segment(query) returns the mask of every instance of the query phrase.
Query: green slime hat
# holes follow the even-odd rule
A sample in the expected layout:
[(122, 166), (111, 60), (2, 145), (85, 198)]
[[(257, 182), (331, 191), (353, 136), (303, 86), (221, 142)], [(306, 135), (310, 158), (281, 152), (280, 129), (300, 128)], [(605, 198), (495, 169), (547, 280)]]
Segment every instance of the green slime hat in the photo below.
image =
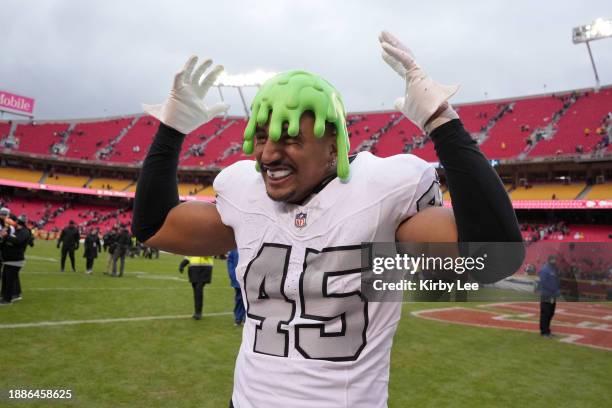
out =
[(343, 181), (347, 181), (349, 177), (349, 166), (348, 153), (350, 148), (344, 108), (341, 96), (337, 90), (327, 81), (318, 75), (300, 70), (293, 70), (278, 74), (264, 83), (252, 102), (250, 118), (244, 133), (243, 150), (245, 154), (252, 154), (254, 147), (254, 136), (257, 125), (263, 126), (270, 118), (269, 131), (269, 137), (276, 142), (281, 138), (283, 123), (288, 122), (287, 134), (291, 137), (295, 137), (299, 134), (300, 118), (305, 111), (311, 111), (315, 114), (314, 135), (319, 138), (324, 137), (326, 121), (335, 125), (338, 158), (337, 169), (337, 175)]

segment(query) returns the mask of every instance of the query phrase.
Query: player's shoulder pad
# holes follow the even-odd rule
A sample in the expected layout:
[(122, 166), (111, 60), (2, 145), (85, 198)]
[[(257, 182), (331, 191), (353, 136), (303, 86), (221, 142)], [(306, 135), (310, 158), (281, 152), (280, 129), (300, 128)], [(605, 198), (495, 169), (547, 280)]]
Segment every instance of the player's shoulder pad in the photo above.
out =
[(368, 181), (371, 185), (376, 185), (381, 189), (387, 191), (399, 188), (405, 188), (410, 185), (418, 185), (425, 174), (432, 174), (435, 178), (435, 170), (433, 165), (412, 154), (400, 154), (384, 158), (378, 157), (368, 153), (363, 156), (364, 171), (367, 173)]
[(216, 177), (213, 182), (213, 188), (216, 194), (220, 195), (229, 200), (236, 205), (244, 200), (241, 198), (252, 197), (253, 192), (261, 190), (260, 184), (263, 182), (260, 174), (255, 167), (255, 161), (249, 160), (242, 160), (231, 165), (222, 170)]

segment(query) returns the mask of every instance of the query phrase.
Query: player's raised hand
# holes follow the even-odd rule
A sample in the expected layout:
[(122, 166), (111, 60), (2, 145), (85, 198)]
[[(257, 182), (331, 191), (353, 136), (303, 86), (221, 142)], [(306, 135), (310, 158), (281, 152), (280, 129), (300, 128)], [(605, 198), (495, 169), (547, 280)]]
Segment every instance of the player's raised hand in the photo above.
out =
[(413, 122), (422, 129), (429, 132), (444, 122), (459, 117), (455, 112), (446, 101), (456, 93), (459, 87), (458, 85), (446, 86), (436, 82), (417, 64), (411, 51), (400, 41), (388, 32), (384, 31), (378, 36), (382, 49), (382, 57), (385, 62), (406, 81), (405, 95), (395, 100), (395, 107)]
[(143, 105), (144, 111), (159, 120), (166, 125), (175, 129), (182, 133), (187, 134), (209, 121), (217, 115), (224, 113), (229, 109), (229, 105), (225, 103), (218, 103), (209, 107), (203, 102), (206, 94), (223, 70), (223, 66), (217, 64), (208, 74), (204, 74), (212, 64), (212, 60), (208, 59), (203, 62), (196, 68), (198, 56), (191, 56), (187, 61), (183, 69), (175, 75), (173, 87), (168, 98), (163, 104), (153, 105)]

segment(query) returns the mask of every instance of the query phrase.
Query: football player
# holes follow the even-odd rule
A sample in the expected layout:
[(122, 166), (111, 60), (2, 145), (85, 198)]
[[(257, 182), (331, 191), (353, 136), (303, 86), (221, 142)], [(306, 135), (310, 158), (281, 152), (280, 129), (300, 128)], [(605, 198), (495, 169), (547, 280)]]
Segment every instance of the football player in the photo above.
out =
[(522, 241), (512, 205), (498, 176), (465, 129), (448, 101), (458, 87), (439, 85), (416, 63), (408, 49), (388, 32), (380, 34), (383, 59), (406, 81), (406, 90), (395, 106), (431, 137), (448, 182), (453, 209), (443, 209), (435, 168), (415, 156), (404, 154), (382, 159), (364, 151), (351, 158), (342, 99), (337, 90), (322, 77), (303, 71), (290, 71), (277, 75), (262, 86), (252, 103), (252, 113), (245, 130), (244, 152), (254, 154), (254, 161), (240, 161), (222, 170), (215, 180), (216, 204), (190, 201), (179, 205), (177, 170), (183, 137), (228, 108), (226, 104), (205, 105), (203, 99), (223, 68), (219, 65), (204, 75), (212, 63), (209, 59), (196, 68), (197, 58), (193, 56), (176, 76), (169, 98), (161, 105), (145, 106), (145, 111), (162, 121), (145, 161), (138, 183), (132, 224), (134, 234), (148, 245), (184, 255), (213, 255), (238, 247), (240, 261), (236, 271), (241, 286), (247, 314), (240, 350), (236, 361), (232, 402), (234, 407), (351, 407), (386, 407), (392, 339), (400, 317), (401, 303), (368, 302), (360, 293), (361, 242), (387, 242)]

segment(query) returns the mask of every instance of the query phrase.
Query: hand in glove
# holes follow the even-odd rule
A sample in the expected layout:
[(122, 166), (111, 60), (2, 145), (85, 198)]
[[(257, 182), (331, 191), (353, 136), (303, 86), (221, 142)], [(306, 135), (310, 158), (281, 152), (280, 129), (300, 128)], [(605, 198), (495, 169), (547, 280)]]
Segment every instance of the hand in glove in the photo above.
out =
[(179, 266), (179, 272), (182, 274), (184, 272), (184, 268), (189, 264), (189, 260), (187, 259), (183, 259)]
[(379, 37), (382, 48), (382, 59), (406, 81), (405, 96), (397, 99), (395, 103), (396, 109), (400, 111), (409, 119), (428, 133), (449, 120), (458, 118), (457, 114), (446, 101), (457, 92), (459, 86), (455, 85), (450, 86), (442, 85), (436, 82), (416, 63), (410, 50), (390, 33), (383, 31)]
[(208, 59), (202, 63), (194, 70), (198, 60), (198, 56), (193, 56), (188, 59), (183, 69), (175, 75), (173, 87), (168, 98), (163, 104), (155, 105), (143, 105), (144, 111), (159, 120), (166, 125), (184, 134), (188, 134), (213, 118), (217, 115), (224, 113), (229, 109), (229, 105), (225, 103), (218, 103), (210, 107), (204, 105), (204, 98), (209, 90), (223, 70), (222, 66), (218, 65), (213, 68), (208, 75), (204, 76), (205, 71), (211, 66), (212, 60)]

